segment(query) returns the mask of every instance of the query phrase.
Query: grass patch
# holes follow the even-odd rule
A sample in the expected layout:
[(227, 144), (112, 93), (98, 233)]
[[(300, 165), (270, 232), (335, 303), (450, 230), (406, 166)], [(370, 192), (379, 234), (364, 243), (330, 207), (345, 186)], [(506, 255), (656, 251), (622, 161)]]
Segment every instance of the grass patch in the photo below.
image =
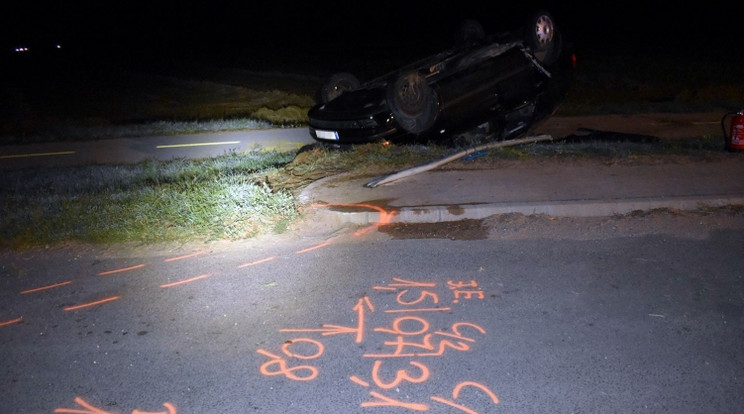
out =
[[(318, 81), (311, 77), (287, 74), (267, 74), (236, 70), (226, 71), (205, 69), (197, 73), (184, 72), (165, 75), (148, 74), (132, 71), (111, 70), (103, 73), (56, 72), (52, 70), (39, 73), (33, 72), (20, 80), (10, 76), (0, 82), (0, 144), (18, 144), (34, 142), (95, 139), (155, 135), (165, 135), (303, 125), (307, 124), (307, 112), (315, 102), (307, 90), (313, 88)], [(311, 85), (302, 89), (301, 84)]]
[(246, 238), (273, 231), (281, 231), (299, 214), (295, 197), (288, 191), (271, 189), (262, 179), (265, 174), (289, 162), (294, 155), (287, 153), (251, 153), (242, 155), (234, 154), (214, 159), (197, 161), (148, 162), (136, 165), (118, 166), (93, 166), (39, 170), (6, 171), (0, 186), (0, 206), (2, 245), (15, 248), (78, 241), (100, 243), (125, 242), (155, 242)]

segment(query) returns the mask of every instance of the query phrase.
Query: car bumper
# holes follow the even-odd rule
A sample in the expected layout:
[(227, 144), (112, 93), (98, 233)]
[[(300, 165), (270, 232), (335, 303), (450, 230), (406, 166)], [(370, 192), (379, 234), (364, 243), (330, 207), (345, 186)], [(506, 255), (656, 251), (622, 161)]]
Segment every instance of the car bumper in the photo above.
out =
[(367, 129), (356, 129), (336, 130), (325, 128), (316, 128), (310, 125), (309, 132), (312, 138), (320, 142), (342, 144), (353, 144), (373, 142), (390, 139), (403, 134), (396, 128), (390, 128), (382, 130), (378, 129), (371, 130)]
[(321, 112), (317, 108), (309, 111), (309, 131), (311, 136), (318, 141), (343, 144), (370, 142), (393, 138), (403, 134), (403, 131), (399, 129), (391, 114), (383, 112), (359, 115), (347, 118), (337, 118)]

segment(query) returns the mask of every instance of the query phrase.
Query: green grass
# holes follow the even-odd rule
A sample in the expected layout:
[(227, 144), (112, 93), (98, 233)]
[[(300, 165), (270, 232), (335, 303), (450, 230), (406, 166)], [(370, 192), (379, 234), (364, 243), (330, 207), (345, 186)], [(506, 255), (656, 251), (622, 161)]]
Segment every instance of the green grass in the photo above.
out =
[(15, 248), (78, 241), (100, 243), (123, 242), (156, 242), (246, 238), (273, 231), (280, 231), (299, 214), (295, 197), (287, 191), (271, 189), (264, 180), (265, 175), (291, 161), (293, 153), (252, 153), (230, 155), (210, 160), (158, 162), (152, 161), (130, 166), (90, 166), (59, 169), (6, 171), (0, 191), (0, 206), (2, 245)]
[(443, 148), (422, 146), (394, 146), (379, 144), (367, 144), (343, 152), (319, 146), (297, 155), (293, 152), (266, 152), (236, 153), (208, 160), (149, 161), (134, 165), (96, 165), (61, 168), (5, 170), (0, 186), (0, 246), (14, 248), (50, 245), (73, 241), (93, 243), (141, 242), (148, 243), (199, 241), (222, 239), (232, 240), (283, 232), (301, 215), (297, 192), (310, 182), (324, 176), (343, 171), (365, 172), (401, 168), (425, 161), (444, 152)]

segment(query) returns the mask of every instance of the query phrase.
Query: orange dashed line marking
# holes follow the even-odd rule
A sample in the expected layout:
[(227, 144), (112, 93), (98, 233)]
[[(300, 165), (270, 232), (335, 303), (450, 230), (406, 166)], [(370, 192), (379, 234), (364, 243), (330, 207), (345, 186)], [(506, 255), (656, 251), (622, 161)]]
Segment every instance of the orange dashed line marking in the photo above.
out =
[(111, 297), (92, 302), (87, 303), (63, 308), (63, 310), (67, 311), (71, 311), (93, 306), (113, 301), (117, 300), (121, 298), (121, 296), (114, 296), (112, 297)]
[(259, 264), (267, 262), (276, 259), (276, 256), (273, 256), (266, 258), (247, 263), (238, 266), (238, 268), (242, 268)]
[(97, 274), (100, 276), (104, 276), (119, 273), (125, 272), (138, 269), (145, 267), (145, 264), (140, 264), (134, 266), (106, 271), (104, 271)]
[(188, 279), (170, 283), (160, 285), (161, 288), (167, 288), (171, 287), (185, 284), (193, 282), (199, 280), (207, 278), (211, 276), (211, 274), (205, 274), (198, 276)]
[(28, 294), (51, 289), (63, 286), (68, 285), (72, 283), (72, 281), (65, 281), (67, 282), (63, 282), (46, 286), (25, 290), (19, 293), (24, 294)]
[(15, 319), (2, 322), (0, 322), (0, 327), (6, 326), (19, 323), (23, 321), (23, 318), (21, 317)]
[(331, 241), (327, 241), (325, 242), (317, 245), (304, 249), (297, 251), (296, 254), (302, 254), (315, 250), (325, 247), (332, 244), (332, 242)]
[(168, 258), (163, 261), (168, 262), (169, 262), (181, 260), (198, 256), (206, 253), (207, 251), (203, 250), (205, 251), (200, 251), (190, 254), (176, 257)]

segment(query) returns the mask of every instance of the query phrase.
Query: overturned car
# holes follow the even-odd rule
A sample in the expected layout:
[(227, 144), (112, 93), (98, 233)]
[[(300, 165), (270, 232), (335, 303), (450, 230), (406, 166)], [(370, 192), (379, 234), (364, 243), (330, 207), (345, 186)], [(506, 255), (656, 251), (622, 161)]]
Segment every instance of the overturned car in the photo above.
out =
[(320, 88), (319, 103), (308, 111), (310, 134), (316, 141), (339, 144), (348, 144), (408, 138), (446, 139), (479, 126), (487, 125), (488, 137), (494, 139), (511, 139), (526, 133), (539, 122), (554, 113), (564, 97), (570, 82), (571, 59), (552, 16), (546, 12), (539, 12), (525, 25), (514, 31), (486, 36), (479, 22), (470, 19), (461, 24), (453, 47), (365, 83), (348, 73), (335, 74)]

